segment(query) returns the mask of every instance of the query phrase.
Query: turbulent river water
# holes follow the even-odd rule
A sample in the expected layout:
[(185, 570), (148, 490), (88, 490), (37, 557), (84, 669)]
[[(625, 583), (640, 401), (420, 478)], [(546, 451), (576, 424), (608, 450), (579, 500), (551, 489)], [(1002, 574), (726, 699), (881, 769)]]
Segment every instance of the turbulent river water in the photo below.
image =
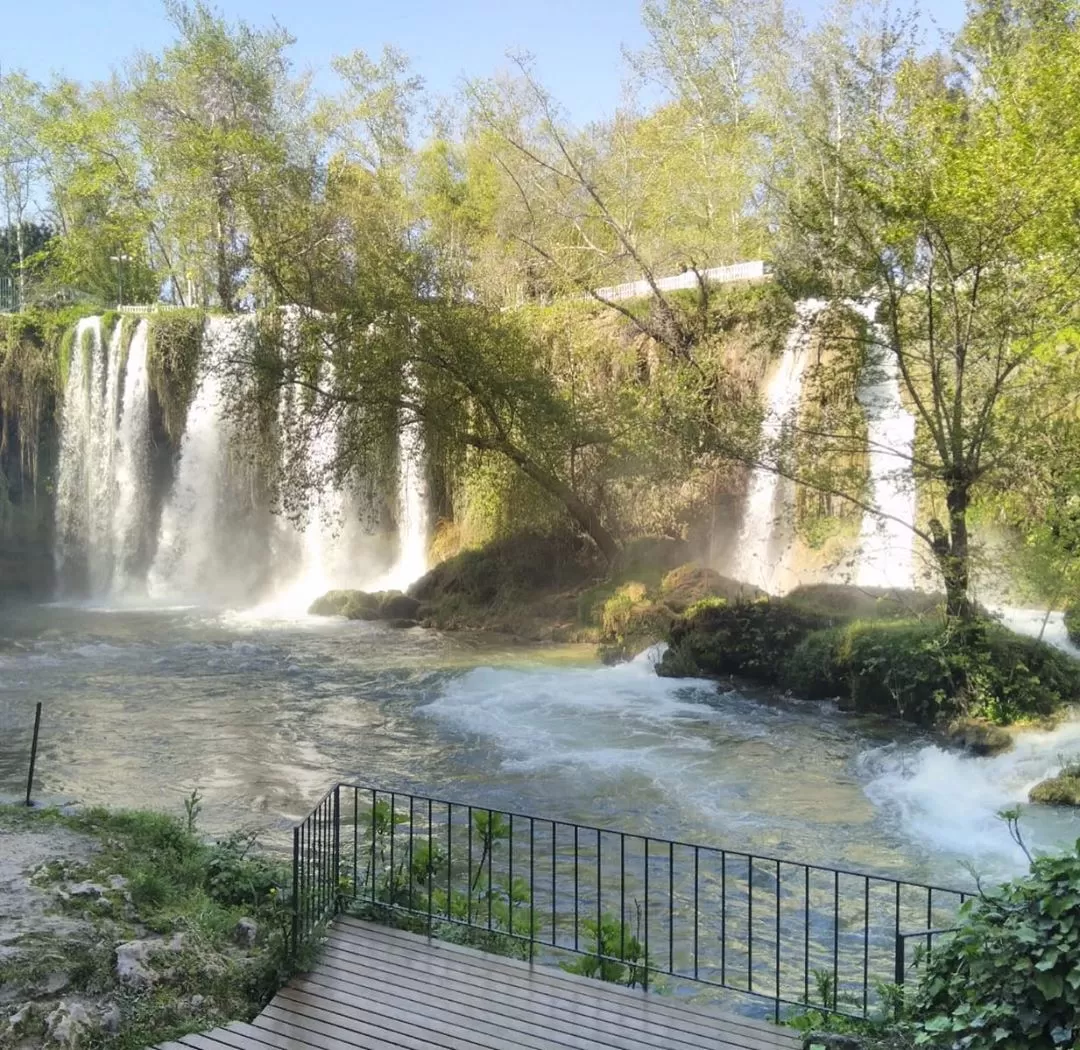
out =
[[(16, 796), (24, 781), (34, 702), (44, 701), (37, 797), (181, 811), (182, 799), (197, 787), (204, 797), (203, 824), (210, 832), (251, 825), (278, 843), (330, 783), (340, 778), (664, 836), (957, 885), (968, 883), (965, 862), (992, 876), (1021, 869), (1023, 860), (994, 814), (1080, 749), (1080, 722), (1024, 738), (1014, 753), (992, 760), (964, 757), (889, 726), (837, 713), (830, 705), (720, 691), (714, 683), (658, 678), (647, 654), (622, 667), (602, 668), (584, 648), (525, 648), (479, 637), (314, 618), (285, 619), (185, 608), (147, 610), (50, 605), (0, 609), (0, 795)], [(1031, 807), (1024, 818), (1028, 836), (1039, 847), (1065, 843), (1080, 835), (1080, 821), (1070, 814)]]

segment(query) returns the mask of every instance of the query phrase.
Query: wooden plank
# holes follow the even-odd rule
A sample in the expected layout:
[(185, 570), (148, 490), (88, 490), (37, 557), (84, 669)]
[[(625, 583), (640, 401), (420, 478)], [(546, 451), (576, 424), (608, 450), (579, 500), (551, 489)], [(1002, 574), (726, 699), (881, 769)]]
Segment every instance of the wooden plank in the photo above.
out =
[[(541, 1033), (545, 1039), (576, 1050), (590, 1050), (594, 1047), (610, 1047), (619, 1050), (647, 1050), (658, 1047), (664, 1050), (685, 1050), (698, 1044), (669, 1039), (666, 1032), (646, 1042), (633, 1037), (634, 1029), (614, 1024), (600, 1027), (564, 1022), (536, 1002), (531, 1009), (508, 1009), (502, 1000), (501, 989), (493, 985), (488, 998), (466, 995), (453, 985), (441, 995), (438, 986), (404, 979), (401, 975), (383, 971), (382, 987), (396, 998), (405, 995), (410, 1003), (424, 1003), (444, 1015), (460, 1015), (466, 1022), (493, 1023), (498, 1031), (532, 1034)], [(360, 992), (373, 986), (321, 973), (308, 978), (309, 984), (325, 986), (328, 994)], [(379, 970), (369, 970), (372, 983), (378, 981)], [(530, 1045), (523, 1040), (521, 1046)]]
[[(479, 1018), (466, 1017), (459, 1013), (450, 1014), (428, 1004), (409, 1001), (396, 996), (356, 995), (339, 992), (327, 995), (325, 989), (308, 986), (300, 988), (291, 985), (287, 991), (289, 1000), (303, 1002), (348, 1020), (371, 1020), (397, 1033), (424, 1035), (438, 1046), (464, 1046), (484, 1048), (488, 1050), (504, 1050), (507, 1042), (499, 1025)], [(566, 1050), (565, 1044), (546, 1038), (536, 1025), (527, 1030), (514, 1032), (513, 1045), (530, 1050)]]
[(694, 1003), (686, 1004), (639, 991), (565, 973), (550, 967), (535, 965), (478, 952), (472, 949), (350, 919), (340, 930), (335, 923), (328, 946), (331, 951), (350, 951), (373, 959), (388, 960), (393, 956), (414, 966), (430, 967), (438, 962), (446, 971), (483, 977), (520, 988), (536, 989), (539, 983), (553, 998), (572, 1001), (614, 1011), (623, 1016), (630, 1012), (636, 1017), (666, 1024), (690, 1035), (712, 1036), (718, 1023), (733, 1032), (742, 1032), (754, 1047), (763, 1043), (784, 1049), (801, 1046), (801, 1039), (794, 1033), (774, 1025)]
[(371, 960), (338, 952), (329, 947), (309, 979), (327, 978), (333, 984), (344, 987), (382, 980), (396, 990), (404, 988), (416, 996), (423, 996), (437, 1002), (457, 1003), (482, 1009), (493, 1016), (525, 1020), (543, 1016), (545, 1026), (555, 1031), (571, 1034), (587, 1033), (592, 1044), (636, 1050), (653, 1047), (698, 1048), (701, 1039), (651, 1017), (635, 1021), (617, 1013), (557, 1000), (543, 994), (543, 989), (533, 992), (492, 981), (460, 976), (452, 971), (438, 973), (381, 959)]
[(205, 1033), (195, 1033), (183, 1036), (180, 1042), (185, 1047), (200, 1050), (222, 1050), (226, 1048), (233, 1050), (266, 1050), (263, 1046), (244, 1037), (235, 1035), (219, 1028)]
[(341, 960), (343, 966), (349, 953), (356, 960), (367, 960), (381, 966), (399, 965), (443, 979), (498, 987), (532, 996), (539, 994), (549, 996), (553, 1005), (564, 1010), (606, 1011), (610, 1017), (621, 1019), (630, 1014), (644, 1023), (662, 1024), (691, 1036), (696, 1032), (708, 1036), (718, 1025), (747, 1033), (757, 1040), (775, 1038), (775, 1045), (786, 1048), (793, 1045), (791, 1035), (780, 1029), (762, 1032), (756, 1024), (744, 1025), (726, 1015), (694, 1010), (689, 1015), (671, 1012), (669, 1001), (656, 996), (636, 995), (628, 1000), (615, 1000), (592, 994), (593, 981), (570, 984), (546, 981), (547, 969), (537, 967), (520, 972), (488, 967), (473, 967), (451, 954), (412, 946), (407, 950), (381, 949), (368, 942), (354, 942), (348, 945), (336, 938), (327, 945), (323, 958)]
[[(289, 1017), (303, 1020), (313, 1031), (330, 1030), (330, 1034), (356, 1046), (384, 1048), (392, 1046), (410, 1050), (431, 1050), (434, 1046), (451, 1050), (476, 1050), (478, 1044), (468, 1040), (445, 1035), (437, 1040), (431, 1033), (416, 1029), (408, 1030), (409, 1026), (388, 1024), (380, 1016), (360, 1020), (325, 1009), (324, 1004), (314, 997), (304, 998), (304, 993), (297, 992), (288, 1001)], [(361, 1035), (374, 1038), (374, 1042), (352, 1041)], [(256, 1021), (261, 1022), (263, 1014)], [(275, 1008), (281, 1010), (281, 1004)]]
[(504, 972), (515, 970), (520, 973), (532, 974), (565, 987), (575, 987), (592, 997), (618, 999), (621, 1009), (627, 1000), (663, 1003), (665, 1008), (690, 1012), (697, 1016), (706, 1014), (780, 1038), (785, 1045), (801, 1044), (801, 1039), (770, 1022), (732, 1013), (710, 1004), (686, 1003), (670, 998), (659, 999), (640, 989), (633, 989), (572, 974), (555, 968), (506, 957), (400, 930), (389, 926), (343, 916), (336, 920), (331, 931), (331, 939), (336, 941), (339, 934), (366, 944), (380, 940), (422, 953), (435, 952), (470, 958), (475, 965)]

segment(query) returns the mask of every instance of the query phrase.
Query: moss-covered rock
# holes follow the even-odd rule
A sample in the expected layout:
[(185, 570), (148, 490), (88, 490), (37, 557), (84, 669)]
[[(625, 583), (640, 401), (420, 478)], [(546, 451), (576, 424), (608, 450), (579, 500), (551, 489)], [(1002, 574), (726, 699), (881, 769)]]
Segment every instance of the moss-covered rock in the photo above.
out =
[(400, 620), (415, 621), (421, 609), (421, 601), (399, 591), (383, 592), (377, 595), (379, 601), (378, 608), (379, 618), (389, 620)]
[(1066, 767), (1056, 776), (1043, 781), (1032, 788), (1029, 794), (1029, 800), (1033, 803), (1058, 806), (1080, 807), (1080, 764), (1073, 764)]
[(150, 386), (160, 407), (162, 422), (166, 433), (173, 444), (179, 446), (183, 434), (188, 409), (195, 390), (202, 347), (206, 313), (197, 309), (181, 309), (155, 314), (149, 319), (147, 350), (147, 367)]
[[(838, 698), (846, 708), (930, 724), (968, 717), (999, 725), (1024, 717), (1043, 717), (1080, 698), (1080, 662), (1034, 639), (1018, 636), (991, 622), (949, 623), (937, 616), (925, 618), (850, 618), (848, 611), (865, 607), (856, 599), (847, 600), (837, 589), (831, 592), (744, 603), (711, 598), (692, 606), (671, 625), (669, 648), (658, 670), (667, 676), (742, 675), (790, 689), (810, 699)], [(1002, 747), (1001, 739), (985, 730), (980, 744), (971, 729), (973, 747)], [(893, 610), (874, 599), (874, 611)]]
[(371, 593), (358, 590), (334, 590), (316, 599), (308, 609), (309, 614), (330, 616), (339, 615), (351, 620), (364, 620), (409, 621), (410, 625), (416, 621), (421, 609), (421, 602), (398, 591), (379, 592)]
[(660, 596), (667, 605), (677, 612), (682, 612), (695, 603), (713, 597), (721, 597), (731, 601), (751, 601), (762, 597), (765, 593), (756, 587), (724, 576), (717, 572), (696, 562), (688, 562), (677, 567), (666, 574), (660, 584)]
[(1014, 738), (1007, 730), (984, 719), (970, 718), (959, 718), (949, 724), (946, 731), (947, 738), (952, 742), (979, 756), (990, 756), (1008, 752), (1014, 745)]

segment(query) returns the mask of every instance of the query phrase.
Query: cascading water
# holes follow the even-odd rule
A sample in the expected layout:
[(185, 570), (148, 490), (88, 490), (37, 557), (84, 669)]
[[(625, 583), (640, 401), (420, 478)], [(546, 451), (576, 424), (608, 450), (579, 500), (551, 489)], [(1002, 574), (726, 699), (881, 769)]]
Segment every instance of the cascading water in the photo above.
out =
[(118, 426), (118, 445), (115, 470), (117, 498), (113, 515), (113, 545), (115, 556), (113, 590), (126, 593), (141, 587), (144, 555), (147, 540), (145, 525), (148, 519), (151, 477), (150, 448), (149, 381), (147, 369), (148, 325), (147, 320), (140, 320), (136, 328), (129, 347), (123, 385), (123, 396)]
[(424, 481), (424, 450), (422, 433), (418, 422), (409, 422), (400, 429), (398, 447), (398, 553), (393, 567), (372, 589), (404, 589), (427, 572), (428, 519)]
[(898, 361), (889, 349), (887, 331), (875, 321), (877, 302), (849, 304), (865, 318), (869, 329), (868, 358), (856, 395), (866, 414), (871, 494), (870, 501), (878, 513), (864, 513), (861, 529), (855, 581), (858, 586), (880, 588), (910, 588), (914, 585), (915, 492), (912, 469), (915, 434), (915, 418), (905, 407), (901, 398)]
[(252, 552), (252, 535), (229, 534), (228, 518), (248, 497), (233, 481), (230, 471), (230, 442), (234, 429), (226, 411), (224, 370), (231, 358), (240, 353), (242, 341), (249, 337), (250, 320), (213, 316), (207, 320), (197, 385), (187, 415), (175, 480), (163, 510), (156, 554), (147, 581), (151, 597), (170, 600), (221, 601), (243, 594), (255, 584), (247, 568)]
[(57, 499), (57, 570), (63, 585), (80, 584), (92, 596), (106, 595), (128, 587), (142, 546), (149, 484), (149, 394), (146, 367), (146, 321), (137, 324), (124, 364), (125, 323), (117, 324), (106, 347), (102, 342), (100, 318), (81, 320), (76, 329), (63, 405)]
[[(758, 466), (752, 471), (747, 492), (743, 521), (730, 570), (731, 577), (769, 591), (777, 588), (779, 566), (783, 558), (777, 526), (792, 516), (776, 504), (785, 487), (781, 485), (779, 474), (765, 466)], [(785, 424), (798, 408), (808, 356), (807, 349), (814, 319), (827, 304), (824, 300), (809, 299), (796, 302), (796, 321), (787, 338), (780, 363), (766, 389), (766, 409), (760, 437), (766, 459), (769, 447), (781, 437)]]

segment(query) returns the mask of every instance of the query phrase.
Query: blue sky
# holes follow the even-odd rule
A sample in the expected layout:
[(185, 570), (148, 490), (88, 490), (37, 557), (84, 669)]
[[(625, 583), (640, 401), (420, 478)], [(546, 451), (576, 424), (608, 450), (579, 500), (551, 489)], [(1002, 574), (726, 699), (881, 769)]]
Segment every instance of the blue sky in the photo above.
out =
[[(374, 53), (390, 42), (407, 53), (434, 93), (454, 92), (463, 74), (486, 75), (505, 65), (506, 50), (523, 47), (535, 54), (542, 79), (579, 123), (609, 113), (618, 101), (624, 70), (620, 49), (641, 47), (644, 37), (639, 18), (640, 0), (218, 0), (213, 5), (227, 16), (261, 25), (275, 18), (298, 39), (292, 54), (297, 67), (324, 74), (331, 57), (359, 47)], [(153, 0), (22, 0), (8, 5), (0, 22), (0, 71), (21, 68), (38, 80), (58, 71), (85, 81), (105, 78), (137, 49), (158, 50), (172, 36), (161, 3)], [(956, 28), (963, 14), (963, 0), (935, 0), (935, 20), (946, 29)], [(806, 17), (812, 21), (825, 5), (821, 0), (795, 0)]]

